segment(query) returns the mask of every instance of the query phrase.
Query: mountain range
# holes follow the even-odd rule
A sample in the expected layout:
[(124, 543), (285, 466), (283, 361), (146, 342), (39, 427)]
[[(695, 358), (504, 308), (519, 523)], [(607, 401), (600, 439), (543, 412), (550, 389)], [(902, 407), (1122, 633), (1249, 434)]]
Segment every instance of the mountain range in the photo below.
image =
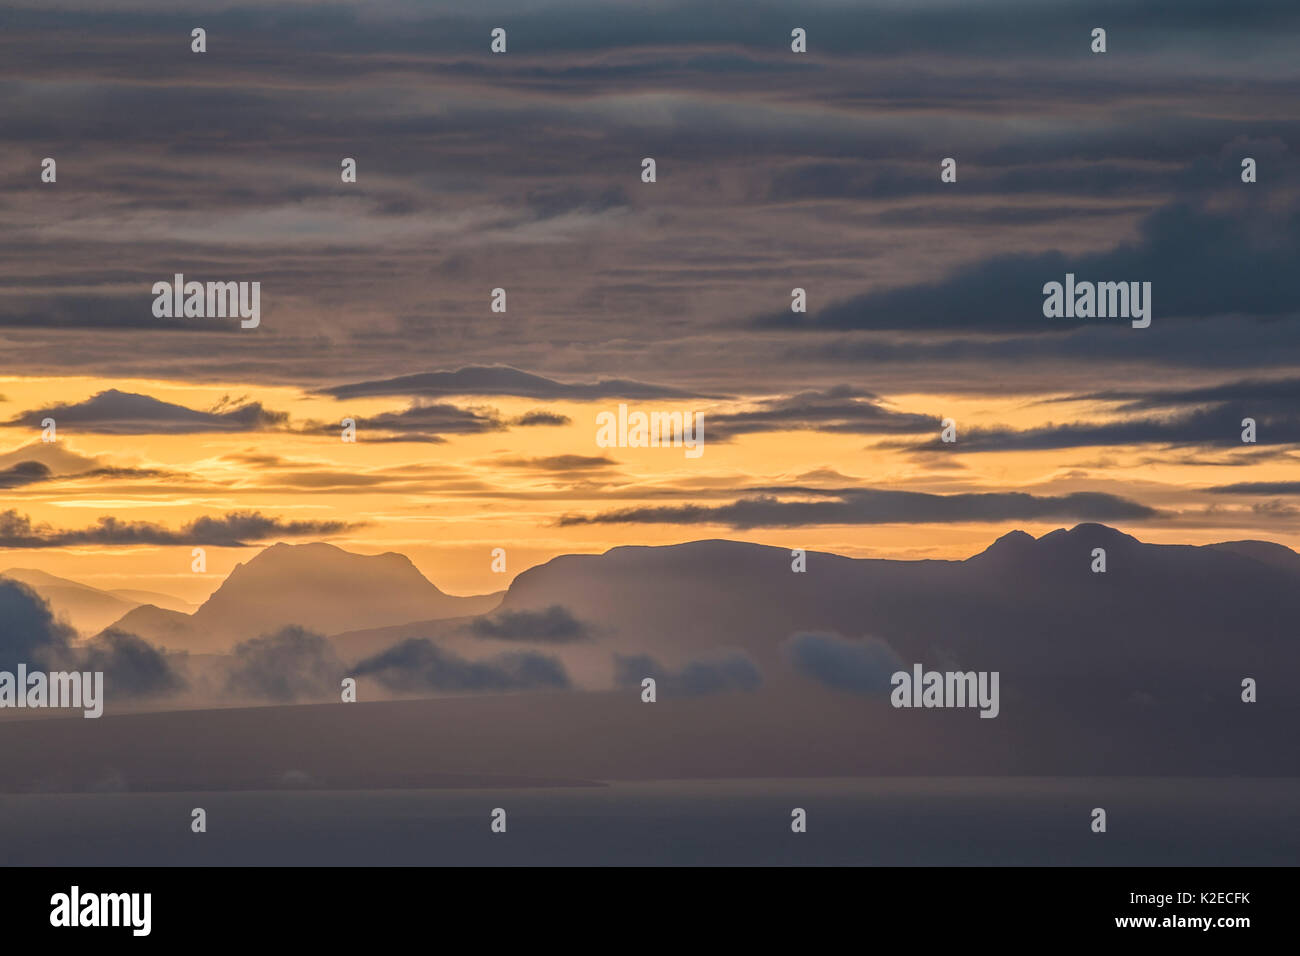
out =
[[(1200, 546), (1149, 544), (1104, 525), (1084, 524), (1036, 537), (1014, 530), (966, 560), (893, 561), (808, 552), (803, 572), (788, 549), (720, 539), (559, 557), (519, 574), (504, 594), (459, 599), (442, 593), (399, 554), (359, 556), (325, 544), (273, 545), (241, 566), (191, 615), (149, 606), (132, 609), (111, 627), (190, 654), (166, 655), (189, 680), (183, 697), (134, 707), (119, 691), (103, 720), (0, 720), (0, 741), (24, 756), (0, 776), (0, 790), (95, 787), (101, 777), (148, 789), (255, 787), (303, 773), (323, 787), (441, 786), (439, 774), (601, 780), (716, 776), (997, 775), (1271, 775), (1300, 773), (1292, 732), (1299, 710), (1300, 554), (1257, 540)], [(916, 665), (939, 670), (997, 671), (1001, 676), (1000, 714), (986, 721), (969, 709), (897, 709), (889, 704), (890, 673)], [(325, 636), (240, 648), (239, 642), (295, 625)], [(357, 675), (358, 705), (339, 706), (339, 675)], [(658, 705), (647, 708), (640, 696), (643, 677), (658, 681)], [(1258, 684), (1257, 703), (1242, 700), (1247, 677)], [(222, 743), (233, 733), (242, 741), (237, 760)], [(110, 674), (110, 686), (126, 688), (129, 669)]]
[[(1050, 697), (1073, 685), (1118, 694), (1218, 693), (1227, 681), (1229, 691), (1243, 676), (1300, 672), (1296, 622), (1300, 620), (1300, 555), (1273, 543), (1250, 541), (1198, 546), (1148, 544), (1105, 525), (1085, 524), (1036, 537), (1014, 530), (969, 559), (904, 561), (850, 558), (810, 551), (805, 572), (793, 572), (790, 550), (728, 541), (701, 541), (666, 547), (624, 547), (596, 556), (563, 556), (519, 574), (504, 597), (501, 613), (534, 613), (557, 603), (626, 653), (652, 654), (659, 663), (681, 668), (719, 644), (737, 648), (752, 658), (766, 678), (779, 679), (802, 665), (790, 656), (792, 634), (825, 634), (824, 647), (834, 652), (830, 637), (883, 642), (901, 661), (1003, 672), (1004, 693), (1036, 689)], [(1094, 549), (1105, 551), (1106, 571), (1093, 572)], [(814, 661), (803, 661), (802, 671), (817, 670)]]
[(132, 609), (104, 629), (134, 634), (164, 648), (197, 652), (222, 652), (241, 641), (293, 626), (325, 634), (353, 629), (486, 613), (499, 603), (501, 594), (461, 597), (447, 595), (424, 577), (406, 556), (391, 552), (378, 555), (355, 554), (326, 543), (291, 544), (277, 543), (235, 567), (219, 588), (192, 613), (146, 604)]
[[(1000, 670), (1010, 691), (1085, 685), (1119, 694), (1206, 692), (1229, 675), (1296, 670), (1298, 655), (1293, 623), (1300, 619), (1300, 554), (1263, 540), (1197, 546), (1149, 544), (1105, 525), (1084, 524), (1040, 536), (1012, 530), (969, 559), (900, 561), (809, 552), (801, 572), (787, 549), (727, 540), (706, 540), (660, 547), (622, 546), (598, 555), (564, 555), (520, 573), (506, 592), (465, 598), (445, 594), (401, 554), (360, 555), (324, 543), (272, 545), (241, 565), (197, 609), (162, 594), (101, 590), (37, 571), (17, 569), (5, 573), (31, 586), (80, 631), (129, 632), (165, 650), (222, 655), (240, 642), (294, 626), (330, 637), (344, 661), (360, 661), (404, 641), (424, 639), (473, 661), (528, 648), (558, 662), (575, 686), (607, 690), (634, 661), (677, 673), (729, 655), (742, 658), (764, 683), (804, 679), (820, 665), (791, 651), (793, 638), (835, 655), (835, 641), (872, 642), (886, 655), (931, 666)], [(1105, 571), (1093, 571), (1098, 548), (1105, 552)]]

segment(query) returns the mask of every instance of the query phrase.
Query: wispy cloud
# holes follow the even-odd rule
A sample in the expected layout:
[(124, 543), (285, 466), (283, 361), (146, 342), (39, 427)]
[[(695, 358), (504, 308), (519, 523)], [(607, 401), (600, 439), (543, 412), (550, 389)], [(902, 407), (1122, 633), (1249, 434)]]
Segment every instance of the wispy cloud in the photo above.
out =
[(123, 521), (111, 516), (102, 516), (94, 526), (77, 529), (57, 529), (47, 524), (33, 522), (30, 518), (12, 509), (0, 513), (0, 547), (19, 549), (39, 549), (91, 544), (126, 546), (162, 545), (204, 545), (226, 547), (243, 547), (255, 542), (280, 537), (333, 535), (358, 527), (359, 523), (336, 521), (288, 521), (254, 512), (232, 512), (219, 517), (199, 517), (176, 529), (169, 529), (156, 523), (140, 521)]
[[(913, 523), (987, 522), (1010, 520), (1043, 520), (1069, 518), (1094, 521), (1139, 520), (1156, 517), (1160, 512), (1137, 502), (1106, 493), (1080, 492), (1059, 496), (1043, 496), (1017, 492), (962, 493), (949, 495), (893, 490), (859, 489), (786, 489), (787, 498), (771, 494), (757, 495), (721, 505), (681, 505), (621, 508), (588, 515), (566, 515), (559, 519), (559, 526), (639, 523), (644, 524), (694, 524), (721, 525), (737, 528)], [(816, 496), (818, 500), (799, 500), (793, 496)]]
[(320, 392), (339, 398), (352, 398), (368, 396), (516, 396), (530, 398), (582, 400), (586, 399), (679, 397), (690, 394), (679, 389), (627, 380), (601, 380), (589, 383), (562, 382), (506, 366), (483, 367), (476, 366), (450, 371), (428, 372), (324, 388)]
[(265, 430), (283, 427), (288, 421), (287, 414), (266, 409), (258, 402), (223, 402), (211, 411), (201, 411), (141, 394), (108, 389), (78, 403), (54, 405), (22, 412), (6, 424), (41, 428), (44, 418), (53, 418), (57, 426), (104, 434), (176, 434)]

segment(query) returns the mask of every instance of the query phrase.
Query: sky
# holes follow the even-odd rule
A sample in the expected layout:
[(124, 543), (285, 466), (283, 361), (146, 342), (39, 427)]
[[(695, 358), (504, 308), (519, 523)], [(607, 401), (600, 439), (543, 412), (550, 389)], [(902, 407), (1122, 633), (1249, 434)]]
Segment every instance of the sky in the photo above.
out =
[[(1300, 7), (1293, 2), (803, 2), (797, 3), (305, 2), (174, 4), (160, 0), (9, 0), (0, 30), (0, 567), (34, 567), (100, 587), (149, 588), (200, 601), (234, 566), (275, 541), (325, 540), (365, 554), (399, 550), (449, 593), (484, 593), (557, 554), (722, 537), (880, 558), (965, 558), (1013, 527), (1036, 533), (1098, 520), (1150, 541), (1196, 543), (1261, 537), (1300, 548), (1300, 177)], [(1044, 317), (1042, 286), (1070, 273), (1082, 280), (1151, 282), (1152, 322)], [(261, 282), (261, 323), (154, 316), (152, 286), (179, 273), (192, 280)], [(596, 419), (618, 407), (702, 414), (705, 449), (600, 447)], [(494, 27), (507, 30), (507, 53), (489, 51)], [(791, 289), (806, 289), (807, 313), (791, 312)], [(791, 52), (793, 28), (806, 29), (808, 53)], [(207, 30), (207, 52), (191, 52), (193, 28)], [(1107, 30), (1107, 52), (1091, 52), (1093, 28)], [(1257, 182), (1241, 182), (1242, 158), (1256, 160)], [(1244, 417), (1257, 421), (1257, 442), (1241, 442)], [(192, 547), (206, 548), (206, 572), (192, 571)], [(41, 182), (43, 158), (56, 159), (57, 181)], [(506, 312), (490, 311), (494, 288), (507, 290)], [(339, 176), (342, 159), (356, 159), (356, 183)], [(656, 182), (642, 182), (643, 158), (656, 159)], [(492, 571), (492, 549), (506, 549), (506, 572)], [(342, 419), (356, 421), (356, 442), (341, 441)], [(946, 157), (956, 159), (956, 182), (940, 181)], [(939, 441), (943, 419), (955, 422), (956, 442)]]

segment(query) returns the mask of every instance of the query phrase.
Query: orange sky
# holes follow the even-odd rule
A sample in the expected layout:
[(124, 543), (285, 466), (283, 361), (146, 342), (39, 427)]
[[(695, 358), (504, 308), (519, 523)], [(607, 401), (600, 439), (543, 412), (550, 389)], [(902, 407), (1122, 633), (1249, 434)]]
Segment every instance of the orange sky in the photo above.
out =
[[(721, 536), (863, 556), (966, 558), (1015, 526), (1036, 534), (1090, 519), (1063, 496), (1098, 496), (1112, 513), (1161, 515), (1115, 524), (1146, 541), (1200, 543), (1254, 537), (1300, 546), (1300, 340), (1291, 274), (1300, 248), (1294, 117), (1300, 83), (1290, 11), (1246, 9), (1232, 32), (1208, 6), (1166, 22), (1119, 16), (1113, 51), (1098, 57), (1069, 5), (1025, 2), (1011, 19), (954, 3), (936, 32), (930, 3), (808, 4), (808, 52), (791, 51), (789, 12), (757, 5), (744, 18), (666, 17), (638, 3), (611, 17), (564, 5), (537, 21), (533, 3), (372, 2), (313, 15), (311, 30), (284, 29), (301, 11), (236, 7), (212, 15), (212, 53), (197, 57), (155, 0), (88, 5), (18, 0), (0, 37), (0, 71), (14, 94), (0, 99), (9, 148), (1, 183), (8, 253), (0, 263), (0, 518), (79, 532), (106, 517), (167, 528), (248, 511), (280, 521), (356, 523), (328, 540), (359, 552), (401, 551), (449, 593), (500, 590), (517, 572), (557, 554)], [(677, 513), (672, 522), (558, 524), (625, 508), (712, 508), (774, 496), (786, 521), (832, 489), (996, 496), (1000, 501), (930, 502), (916, 514), (1053, 514), (1052, 520), (732, 527)], [(206, 575), (191, 572), (190, 545), (3, 548), (0, 567), (33, 567), (98, 586), (152, 589), (199, 600), (274, 538), (208, 550)], [(37, 427), (3, 425), (27, 411), (74, 405), (110, 388), (203, 412), (228, 399), (287, 414), (289, 426), (180, 433), (114, 436), (59, 423), (58, 444), (42, 447)], [(639, 408), (704, 412), (706, 450), (598, 448), (594, 419), (630, 381), (652, 394), (741, 396), (638, 402)], [(1152, 326), (1044, 316), (1039, 289), (1065, 275), (1153, 284)], [(180, 272), (191, 280), (259, 282), (261, 324), (152, 315), (153, 285)], [(408, 441), (423, 423), (404, 419), (386, 433), (365, 424), (430, 395), (451, 408), (443, 443)], [(1013, 431), (1120, 417), (1140, 418), (1119, 448)], [(960, 436), (979, 426), (1006, 426), (1023, 447), (1057, 443), (1052, 450), (965, 452)], [(941, 416), (958, 421), (956, 452), (910, 449)], [(709, 416), (754, 409), (764, 423), (721, 443)], [(492, 408), (502, 423), (539, 408), (570, 423), (484, 428), (471, 409)], [(482, 379), (504, 364), (533, 380), (504, 397)], [(869, 516), (830, 509), (839, 520), (893, 518), (898, 495), (883, 494)], [(1248, 414), (1261, 420), (1259, 445), (1238, 444), (1232, 425)], [(484, 39), (509, 14), (511, 53), (495, 56)], [(361, 421), (355, 445), (330, 432), (345, 415)], [(1134, 411), (1091, 400), (1051, 399), (1125, 393)], [(341, 402), (314, 387), (389, 396)], [(508, 287), (509, 311), (491, 312), (489, 296)], [(491, 572), (490, 552), (507, 549), (507, 574)], [(791, 312), (794, 287), (807, 291), (807, 312)], [(658, 161), (653, 184), (640, 176), (645, 156)], [(957, 160), (957, 180), (940, 179), (943, 159)], [(43, 159), (58, 159), (58, 178), (42, 180)], [(1242, 179), (1243, 156), (1258, 164), (1257, 181)]]
[[(444, 444), (367, 441), (366, 417), (402, 406), (394, 399), (335, 400), (290, 389), (232, 383), (198, 386), (157, 380), (39, 379), (0, 377), (4, 419), (22, 410), (80, 402), (109, 386), (204, 410), (228, 396), (251, 399), (290, 415), (291, 422), (358, 420), (358, 441), (282, 430), (227, 434), (114, 436), (59, 429), (57, 447), (115, 467), (160, 468), (182, 476), (160, 480), (97, 477), (32, 485), (7, 491), (5, 507), (58, 528), (84, 527), (103, 515), (176, 527), (197, 517), (251, 509), (287, 520), (341, 520), (361, 525), (328, 540), (358, 552), (402, 551), (443, 590), (465, 594), (501, 589), (516, 573), (561, 553), (598, 552), (619, 544), (663, 544), (709, 537), (726, 537), (861, 556), (964, 558), (1013, 526), (1005, 522), (738, 529), (700, 524), (555, 525), (557, 517), (622, 507), (731, 501), (743, 487), (769, 485), (891, 488), (938, 493), (1024, 490), (1046, 495), (1100, 490), (1180, 513), (1177, 520), (1137, 523), (1125, 529), (1148, 541), (1196, 543), (1257, 536), (1300, 546), (1300, 535), (1197, 490), (1239, 479), (1239, 468), (1143, 462), (1151, 450), (1097, 448), (965, 455), (956, 469), (895, 449), (874, 449), (875, 436), (804, 431), (745, 434), (728, 443), (709, 443), (709, 414), (744, 404), (661, 400), (642, 407), (699, 410), (705, 415), (705, 454), (690, 460), (678, 449), (601, 449), (595, 443), (595, 415), (618, 405), (613, 401), (583, 403), (507, 398), (450, 399), (459, 405), (490, 405), (509, 418), (540, 407), (569, 416), (571, 424), (448, 437)], [(269, 540), (250, 548), (207, 548), (207, 575), (191, 572), (190, 546), (86, 547), (6, 550), (0, 566), (37, 568), (96, 586), (152, 589), (199, 601)], [(917, 395), (892, 396), (896, 409), (952, 417), (963, 427), (998, 424), (1025, 427), (1063, 418), (1061, 408), (1012, 398)], [(10, 461), (41, 457), (51, 449), (29, 447), (41, 437), (29, 427), (0, 427), (0, 453)], [(613, 465), (574, 470), (530, 468), (528, 462), (562, 455), (611, 458)], [(1249, 470), (1252, 482), (1288, 478), (1286, 462), (1263, 460)], [(1106, 418), (1105, 408), (1070, 406), (1072, 418)], [(507, 550), (507, 574), (491, 572), (491, 550)], [(1037, 535), (1071, 522), (1013, 523)]]

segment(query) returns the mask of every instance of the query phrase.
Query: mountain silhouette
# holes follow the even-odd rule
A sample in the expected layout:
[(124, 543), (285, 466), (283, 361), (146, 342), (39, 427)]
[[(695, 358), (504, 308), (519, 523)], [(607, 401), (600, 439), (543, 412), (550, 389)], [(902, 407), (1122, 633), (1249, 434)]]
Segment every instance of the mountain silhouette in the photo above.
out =
[[(505, 611), (539, 610), (555, 603), (609, 636), (607, 651), (650, 654), (664, 664), (687, 662), (711, 650), (733, 646), (750, 655), (769, 679), (790, 676), (787, 638), (800, 631), (882, 640), (904, 661), (935, 667), (1002, 671), (1005, 688), (1050, 696), (1074, 686), (1117, 694), (1231, 693), (1244, 676), (1295, 671), (1300, 661), (1294, 623), (1300, 619), (1300, 555), (1279, 545), (1254, 541), (1202, 546), (1148, 544), (1105, 525), (1083, 524), (1034, 537), (1020, 530), (1005, 534), (984, 551), (963, 561), (854, 559), (816, 552), (807, 553), (805, 573), (794, 573), (789, 549), (713, 539), (665, 547), (619, 547), (600, 555), (560, 557), (518, 575), (501, 605)], [(1106, 571), (1093, 572), (1095, 548), (1105, 551)]]
[(326, 634), (349, 630), (484, 613), (499, 603), (499, 595), (460, 597), (447, 595), (424, 577), (406, 556), (391, 552), (373, 556), (353, 553), (326, 543), (291, 544), (277, 543), (236, 567), (221, 585), (191, 616), (147, 605), (131, 611), (113, 624), (110, 629), (132, 633), (168, 648), (210, 652), (227, 650), (236, 643), (293, 625)]
[[(833, 691), (814, 662), (800, 656), (834, 641), (876, 642), (882, 655), (940, 670), (1000, 671), (1005, 694), (1040, 698), (1045, 706), (1104, 697), (1190, 700), (1231, 694), (1244, 677), (1295, 672), (1300, 664), (1293, 623), (1300, 618), (1300, 554), (1268, 542), (1234, 542), (1202, 546), (1150, 544), (1105, 525), (1084, 524), (1035, 537), (1012, 530), (966, 560), (855, 559), (818, 551), (806, 553), (806, 571), (795, 572), (789, 549), (728, 540), (705, 540), (667, 546), (617, 547), (600, 555), (564, 555), (518, 574), (505, 595), (459, 598), (445, 595), (400, 554), (356, 555), (327, 544), (275, 545), (236, 569), (192, 616), (144, 605), (113, 625), (167, 648), (222, 653), (240, 641), (295, 625), (333, 637), (341, 657), (355, 663), (404, 641), (426, 640), (470, 662), (527, 649), (558, 660), (577, 688), (608, 689), (626, 678), (626, 668), (656, 666), (670, 673), (699, 673), (700, 662), (726, 654), (746, 658), (738, 666), (761, 675), (761, 684), (817, 693)], [(574, 622), (575, 638), (557, 642), (542, 625), (556, 619)], [(800, 634), (818, 639), (797, 649)], [(1093, 571), (1103, 550), (1106, 570)]]
[[(134, 787), (263, 786), (272, 772), (297, 767), (346, 787), (391, 786), (410, 767), (436, 767), (438, 772), (607, 779), (864, 775), (1295, 775), (1300, 765), (1291, 737), (1297, 714), (1294, 675), (1300, 671), (1300, 554), (1263, 541), (1198, 546), (1150, 544), (1105, 525), (1085, 524), (1040, 536), (1013, 530), (966, 560), (895, 561), (810, 552), (800, 573), (789, 549), (721, 539), (562, 556), (519, 574), (504, 597), (454, 598), (440, 592), (400, 555), (361, 556), (327, 545), (276, 545), (239, 567), (193, 616), (140, 607), (118, 624), (152, 627), (157, 643), (194, 650), (192, 677), (241, 658), (223, 654), (237, 641), (295, 624), (328, 634), (337, 664), (358, 675), (359, 705), (340, 711), (335, 704), (195, 710), (197, 698), (174, 702), (207, 740), (243, 740), (236, 765), (225, 748), (194, 749), (169, 716), (108, 715), (103, 725), (122, 731), (81, 740), (78, 760), (67, 759), (81, 721), (41, 721), (21, 729), (29, 757), (0, 773), (0, 791), (58, 779), (68, 765), (84, 778), (59, 784), (75, 789), (122, 768)], [(1000, 714), (986, 721), (969, 709), (891, 707), (888, 675), (916, 664), (928, 670), (999, 672)], [(543, 655), (562, 666), (566, 682), (502, 682), (492, 678), (526, 657), (534, 665)], [(322, 699), (338, 693), (335, 676), (281, 654), (265, 656), (275, 670), (300, 667)], [(640, 682), (647, 675), (659, 681), (660, 701), (652, 710), (642, 704)], [(1242, 701), (1243, 679), (1257, 681), (1258, 703)], [(342, 746), (322, 726), (348, 726)]]

